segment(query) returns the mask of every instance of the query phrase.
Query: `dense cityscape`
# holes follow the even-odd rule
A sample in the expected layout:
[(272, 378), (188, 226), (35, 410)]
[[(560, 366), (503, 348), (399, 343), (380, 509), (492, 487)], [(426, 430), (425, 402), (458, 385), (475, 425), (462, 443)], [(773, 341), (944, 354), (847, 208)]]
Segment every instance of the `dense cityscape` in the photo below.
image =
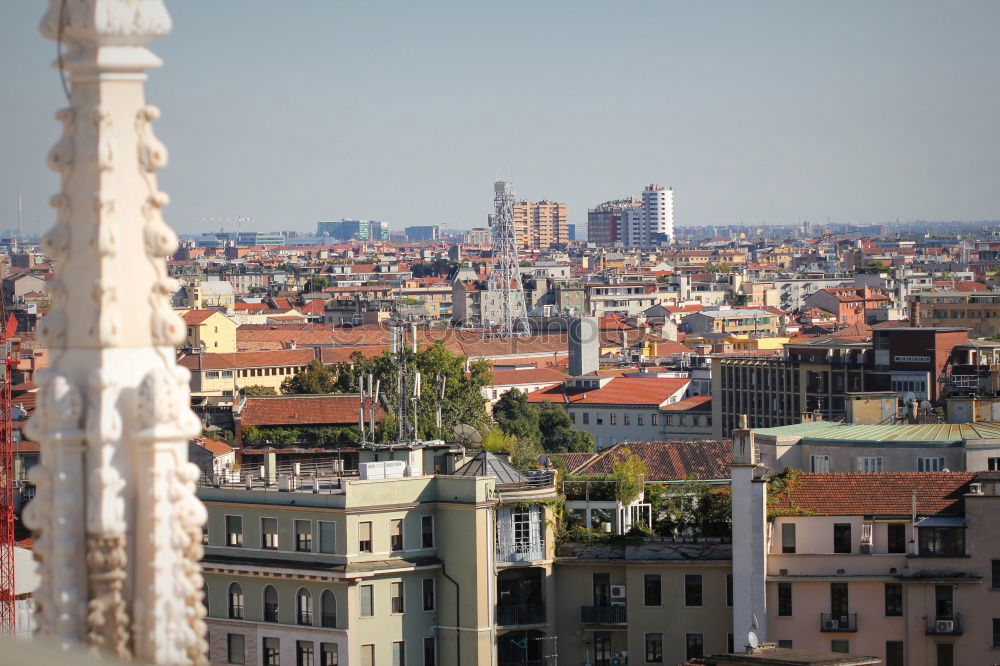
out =
[[(145, 102), (147, 73), (164, 63), (146, 46), (173, 28), (162, 0), (50, 0), (40, 32), (54, 42), (64, 106), (54, 114), (61, 133), (45, 162), (56, 175), (48, 229), (24, 219), (22, 196), (0, 216), (0, 312), (5, 356), (0, 415), (0, 663), (306, 666), (636, 666), (990, 666), (1000, 658), (1000, 220), (870, 216), (750, 222), (692, 206), (691, 172), (667, 160), (630, 186), (558, 172), (481, 179), (478, 209), (462, 217), (416, 209), (398, 220), (384, 214), (392, 195), (332, 207), (315, 198), (295, 196), (296, 211), (315, 202), (311, 218), (244, 215), (196, 218), (175, 232), (156, 174), (168, 164), (158, 108)], [(598, 193), (577, 207), (580, 189)], [(436, 194), (458, 202), (454, 187)], [(350, 161), (332, 149), (323, 159)]]

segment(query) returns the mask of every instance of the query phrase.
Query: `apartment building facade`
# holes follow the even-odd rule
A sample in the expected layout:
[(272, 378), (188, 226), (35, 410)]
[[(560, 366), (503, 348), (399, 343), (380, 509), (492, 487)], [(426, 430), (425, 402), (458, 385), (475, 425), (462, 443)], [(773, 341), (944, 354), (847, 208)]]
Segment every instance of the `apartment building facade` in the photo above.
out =
[(919, 292), (909, 296), (909, 308), (912, 323), (917, 326), (944, 327), (959, 327), (968, 328), (971, 337), (991, 337), (1000, 334), (1000, 293), (992, 292)]
[(547, 249), (568, 243), (568, 213), (566, 204), (544, 200), (537, 202), (520, 201), (513, 205), (514, 226), (518, 246), (523, 249)]
[(628, 198), (604, 202), (592, 209), (588, 209), (588, 230), (587, 241), (599, 247), (611, 247), (620, 242), (624, 243), (624, 235), (622, 227), (622, 222), (626, 211), (637, 208), (642, 205), (642, 200), (633, 196)]

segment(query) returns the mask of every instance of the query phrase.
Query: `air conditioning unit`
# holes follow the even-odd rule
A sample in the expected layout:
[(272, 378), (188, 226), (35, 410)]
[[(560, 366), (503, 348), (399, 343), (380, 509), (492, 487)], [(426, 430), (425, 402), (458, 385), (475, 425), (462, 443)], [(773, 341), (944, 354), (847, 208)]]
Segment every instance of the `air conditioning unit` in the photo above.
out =
[(626, 585), (612, 585), (610, 589), (612, 599), (626, 599)]
[(983, 495), (983, 483), (970, 483), (969, 490), (970, 494), (977, 495)]
[(935, 626), (937, 632), (942, 633), (949, 633), (954, 631), (954, 620), (937, 620)]
[(838, 620), (833, 619), (829, 619), (824, 622), (824, 630), (837, 630), (840, 628), (840, 624)]

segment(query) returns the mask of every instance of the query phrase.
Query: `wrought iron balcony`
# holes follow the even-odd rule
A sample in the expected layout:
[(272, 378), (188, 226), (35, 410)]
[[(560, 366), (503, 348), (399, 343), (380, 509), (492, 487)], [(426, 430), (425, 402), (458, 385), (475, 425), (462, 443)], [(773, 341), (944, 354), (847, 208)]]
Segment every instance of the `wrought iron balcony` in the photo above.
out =
[(514, 542), (497, 542), (497, 559), (501, 562), (524, 562), (545, 559), (545, 549), (543, 540), (539, 539), (535, 540), (530, 540)]
[(513, 604), (509, 605), (498, 605), (496, 608), (496, 624), (499, 626), (506, 626), (540, 624), (545, 623), (545, 609), (544, 604)]
[(947, 616), (930, 616), (926, 618), (926, 635), (959, 635), (963, 634), (963, 626), (961, 613)]
[(837, 614), (821, 613), (820, 631), (825, 632), (857, 632), (857, 613)]
[(581, 624), (627, 624), (627, 607), (624, 605), (611, 605), (609, 606), (585, 606), (581, 607)]

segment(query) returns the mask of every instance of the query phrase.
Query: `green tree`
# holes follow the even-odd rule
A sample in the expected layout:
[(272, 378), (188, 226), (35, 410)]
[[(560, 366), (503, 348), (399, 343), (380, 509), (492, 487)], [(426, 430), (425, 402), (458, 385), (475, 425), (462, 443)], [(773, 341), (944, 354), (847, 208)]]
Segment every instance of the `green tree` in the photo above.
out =
[(272, 387), (261, 385), (250, 385), (243, 388), (241, 391), (243, 395), (248, 397), (261, 396), (271, 396), (278, 395), (278, 392)]
[(731, 534), (731, 495), (726, 488), (713, 487), (706, 483), (697, 481), (690, 481), (683, 484), (673, 485), (650, 484), (645, 487), (645, 499), (650, 502), (655, 532), (664, 536), (686, 535), (701, 536), (727, 536)]
[(321, 291), (328, 286), (328, 279), (325, 277), (319, 276), (315, 276), (310, 278), (305, 282), (304, 289), (307, 292), (314, 292)]
[(516, 389), (512, 389), (504, 393), (493, 407), (493, 418), (503, 431), (516, 437), (520, 440), (529, 442), (540, 443), (542, 438), (539, 426), (539, 408), (527, 402), (527, 395)]
[(530, 442), (523, 442), (513, 435), (506, 433), (497, 426), (489, 430), (483, 440), (483, 448), (487, 451), (494, 453), (508, 453), (511, 464), (516, 468), (525, 469), (537, 465), (542, 452), (538, 445)]
[(616, 501), (626, 505), (637, 499), (644, 489), (645, 479), (648, 474), (648, 469), (645, 463), (639, 456), (627, 449), (624, 449), (620, 458), (613, 464), (608, 478), (616, 483)]
[(336, 374), (319, 360), (315, 358), (302, 370), (291, 377), (286, 378), (281, 385), (281, 392), (286, 395), (293, 394), (321, 394), (333, 392), (337, 378)]
[(553, 453), (576, 452), (588, 452), (594, 450), (596, 443), (592, 435), (588, 433), (574, 429), (568, 414), (564, 408), (545, 400), (539, 407), (538, 429), (541, 434), (541, 445), (545, 452)]

